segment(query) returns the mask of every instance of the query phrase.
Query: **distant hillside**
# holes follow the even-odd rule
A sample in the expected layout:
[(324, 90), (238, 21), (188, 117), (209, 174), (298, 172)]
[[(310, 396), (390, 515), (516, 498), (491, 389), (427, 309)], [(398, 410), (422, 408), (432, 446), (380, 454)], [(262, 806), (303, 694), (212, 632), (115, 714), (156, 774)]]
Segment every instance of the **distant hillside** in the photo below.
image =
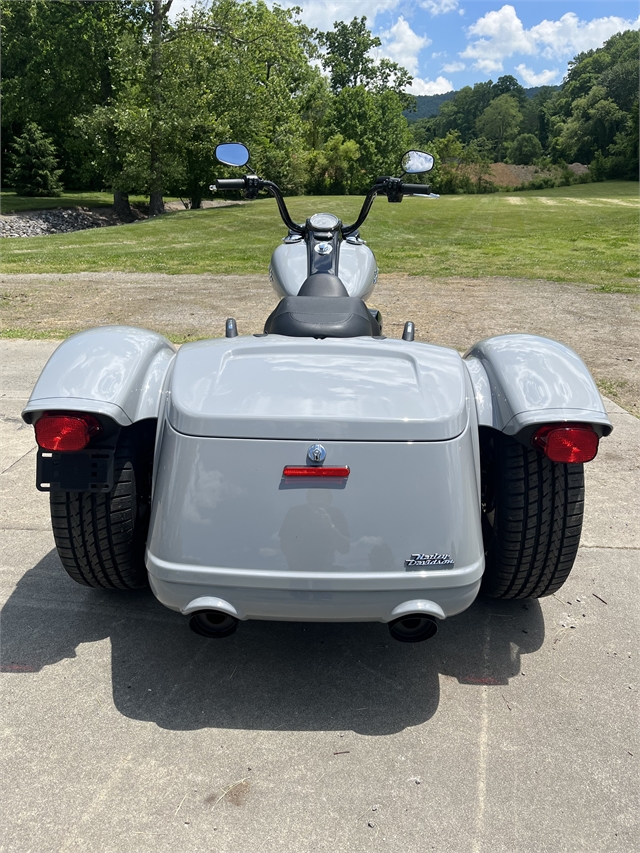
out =
[[(441, 104), (451, 99), (457, 94), (457, 90), (441, 94), (426, 96), (416, 96), (416, 112), (406, 111), (403, 113), (409, 122), (417, 121), (418, 119), (427, 118), (437, 115)], [(531, 99), (543, 88), (547, 88), (555, 91), (560, 89), (560, 86), (551, 86), (547, 87), (533, 87), (525, 89), (527, 97)]]
[(562, 87), (558, 85), (559, 86), (547, 86), (537, 87), (525, 88), (525, 92), (528, 98), (533, 98), (543, 89), (554, 91), (559, 91)]
[(426, 118), (434, 116), (438, 113), (440, 105), (446, 101), (454, 97), (455, 91), (428, 96), (416, 96), (416, 112), (405, 111), (404, 114), (408, 121), (415, 121), (419, 119)]

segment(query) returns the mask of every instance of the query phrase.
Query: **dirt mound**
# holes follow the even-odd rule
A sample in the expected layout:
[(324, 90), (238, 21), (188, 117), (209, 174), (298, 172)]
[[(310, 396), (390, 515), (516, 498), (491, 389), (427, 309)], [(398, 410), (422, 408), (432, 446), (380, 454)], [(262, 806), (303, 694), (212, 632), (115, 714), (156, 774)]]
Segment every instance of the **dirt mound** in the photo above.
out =
[[(544, 170), (534, 165), (518, 165), (502, 163), (495, 163), (491, 165), (488, 177), (491, 182), (501, 187), (514, 187), (541, 178), (557, 178), (561, 171), (557, 168), (550, 170)], [(575, 163), (568, 166), (569, 170), (578, 176), (589, 173), (589, 167), (579, 163)]]

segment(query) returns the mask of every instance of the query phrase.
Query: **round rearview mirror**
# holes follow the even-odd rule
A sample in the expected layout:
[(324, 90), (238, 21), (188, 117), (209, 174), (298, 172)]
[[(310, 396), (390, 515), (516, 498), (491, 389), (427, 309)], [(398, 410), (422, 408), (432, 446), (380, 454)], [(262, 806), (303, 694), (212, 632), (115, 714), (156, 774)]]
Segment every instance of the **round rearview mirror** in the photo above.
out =
[(225, 143), (217, 145), (215, 153), (217, 160), (224, 165), (240, 167), (246, 165), (249, 159), (249, 151), (242, 143)]
[(434, 165), (434, 160), (433, 156), (427, 153), (415, 150), (410, 150), (403, 155), (402, 162), (402, 166), (406, 174), (420, 174), (430, 171)]

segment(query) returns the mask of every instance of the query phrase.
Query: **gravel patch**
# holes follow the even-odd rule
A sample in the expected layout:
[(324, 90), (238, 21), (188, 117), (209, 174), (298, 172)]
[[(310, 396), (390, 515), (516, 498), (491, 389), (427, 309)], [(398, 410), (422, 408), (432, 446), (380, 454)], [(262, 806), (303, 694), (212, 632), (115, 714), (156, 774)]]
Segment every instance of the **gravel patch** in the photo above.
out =
[[(121, 221), (112, 208), (80, 208), (41, 210), (27, 211), (17, 214), (0, 215), (0, 238), (19, 238), (68, 233), (87, 229), (132, 223)], [(202, 209), (246, 204), (246, 201), (220, 200), (204, 200), (202, 204)], [(187, 209), (182, 201), (165, 202), (164, 212), (179, 212)], [(148, 218), (144, 207), (141, 211), (137, 206), (132, 206), (133, 222)]]
[[(640, 414), (640, 372), (638, 366), (640, 347), (640, 301), (637, 295), (599, 292), (590, 285), (504, 278), (457, 278), (437, 279), (420, 276), (382, 275), (369, 304), (382, 312), (386, 336), (400, 338), (405, 320), (416, 323), (416, 339), (463, 350), (488, 336), (516, 332), (535, 334), (564, 342), (580, 354), (606, 395), (636, 415)], [(56, 332), (65, 333), (105, 324), (124, 324), (141, 326), (184, 339), (223, 336), (226, 317), (236, 317), (240, 334), (261, 333), (266, 318), (279, 300), (265, 276), (175, 275), (89, 272), (77, 274), (0, 275), (0, 318), (3, 328), (20, 330), (15, 336)]]
[(63, 209), (47, 210), (4, 216), (0, 217), (0, 238), (15, 238), (41, 236), (71, 232), (110, 225), (119, 224), (119, 220), (108, 207), (103, 210), (95, 209)]

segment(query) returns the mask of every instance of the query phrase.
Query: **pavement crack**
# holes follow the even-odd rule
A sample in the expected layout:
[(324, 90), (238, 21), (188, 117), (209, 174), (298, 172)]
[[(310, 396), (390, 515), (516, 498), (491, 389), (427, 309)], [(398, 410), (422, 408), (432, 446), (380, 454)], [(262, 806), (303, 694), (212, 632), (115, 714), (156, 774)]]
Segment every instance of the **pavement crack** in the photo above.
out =
[(579, 547), (582, 550), (612, 550), (635, 551), (639, 551), (640, 549), (636, 546), (618, 546), (596, 545), (584, 545)]
[(35, 450), (37, 449), (35, 445), (0, 473), (0, 475), (8, 472), (20, 462), (27, 456)]

